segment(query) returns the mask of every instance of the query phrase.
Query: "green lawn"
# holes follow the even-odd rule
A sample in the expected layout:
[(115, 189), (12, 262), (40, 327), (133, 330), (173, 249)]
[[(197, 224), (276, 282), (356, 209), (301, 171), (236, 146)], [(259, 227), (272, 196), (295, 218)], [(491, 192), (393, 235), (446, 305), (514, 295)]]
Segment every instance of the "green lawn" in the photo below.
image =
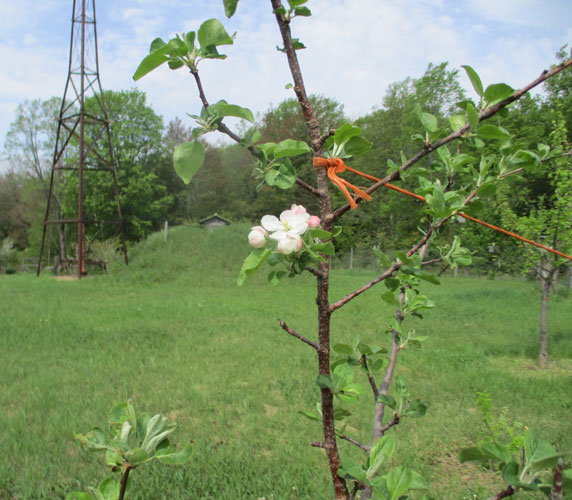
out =
[[(318, 398), (314, 351), (284, 333), (277, 324), (278, 317), (309, 338), (316, 338), (313, 277), (306, 275), (270, 288), (260, 275), (239, 289), (234, 281), (249, 246), (244, 241), (248, 226), (237, 225), (210, 233), (186, 227), (172, 229), (167, 244), (159, 233), (131, 251), (129, 268), (115, 267), (109, 275), (93, 276), (81, 281), (58, 281), (47, 275), (0, 275), (0, 499), (63, 499), (68, 491), (96, 484), (105, 474), (101, 455), (84, 453), (72, 435), (106, 423), (106, 413), (114, 404), (131, 398), (139, 410), (168, 413), (178, 423), (175, 442), (194, 441), (195, 453), (190, 463), (180, 468), (152, 465), (133, 472), (134, 499), (286, 499), (326, 500), (332, 497), (324, 454), (308, 444), (320, 438), (320, 426), (297, 414), (301, 410), (311, 410)], [(509, 416), (534, 429), (561, 450), (572, 450), (572, 297), (556, 293), (550, 303), (549, 330), (550, 368), (543, 372), (536, 367), (539, 307), (539, 295), (535, 284), (518, 280), (448, 279), (441, 286), (425, 285), (424, 290), (438, 306), (414, 325), (420, 335), (429, 335), (421, 351), (403, 351), (397, 371), (408, 380), (412, 395), (432, 402), (425, 418), (406, 421), (394, 428), (399, 448), (392, 461), (420, 471), (431, 484), (433, 497), (440, 500), (483, 499), (500, 488), (501, 480), (471, 464), (458, 464), (458, 449), (474, 444), (484, 428), (476, 408), (476, 392), (488, 388), (498, 411), (505, 407)], [(378, 297), (386, 289), (380, 284), (333, 315), (334, 342), (351, 341), (356, 334), (376, 344), (388, 343), (384, 328), (393, 311)], [(333, 271), (332, 298), (337, 299), (372, 278), (368, 272)], [(360, 439), (369, 440), (370, 398), (368, 394), (352, 409), (356, 414), (345, 431)], [(342, 442), (342, 452), (359, 456), (359, 451)], [(513, 498), (536, 498), (520, 493)]]

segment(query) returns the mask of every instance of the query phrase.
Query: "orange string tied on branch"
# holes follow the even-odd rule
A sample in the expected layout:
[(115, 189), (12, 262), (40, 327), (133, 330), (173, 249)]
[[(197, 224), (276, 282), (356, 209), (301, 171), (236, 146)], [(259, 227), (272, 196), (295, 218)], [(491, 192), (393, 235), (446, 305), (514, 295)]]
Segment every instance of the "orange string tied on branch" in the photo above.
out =
[(329, 178), (343, 193), (347, 199), (352, 210), (358, 207), (354, 198), (348, 190), (348, 188), (355, 192), (358, 197), (368, 201), (372, 200), (371, 196), (360, 188), (352, 184), (346, 180), (337, 175), (346, 171), (346, 170), (373, 181), (377, 183), (380, 179), (361, 172), (346, 165), (341, 158), (330, 158), (314, 157), (313, 165), (317, 168), (327, 168), (327, 174)]

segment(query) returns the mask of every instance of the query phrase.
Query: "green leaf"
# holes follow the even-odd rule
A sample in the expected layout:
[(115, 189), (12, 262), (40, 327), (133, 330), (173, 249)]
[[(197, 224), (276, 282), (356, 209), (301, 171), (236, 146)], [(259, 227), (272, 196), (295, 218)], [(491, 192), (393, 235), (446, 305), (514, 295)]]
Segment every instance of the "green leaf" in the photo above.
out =
[(155, 51), (147, 55), (141, 62), (137, 68), (133, 76), (133, 80), (136, 81), (143, 77), (145, 75), (158, 67), (168, 60), (170, 58), (165, 54), (170, 50), (168, 45), (166, 44), (162, 46)]
[(198, 39), (201, 47), (225, 45), (229, 45), (233, 44), (233, 40), (226, 31), (221, 22), (213, 18), (202, 23), (198, 31)]
[(223, 0), (224, 7), (227, 18), (231, 18), (234, 14), (236, 10), (237, 6), (239, 0)]
[(388, 473), (383, 476), (386, 482), (387, 488), (390, 494), (390, 500), (397, 500), (408, 491), (411, 489), (426, 489), (427, 485), (423, 477), (418, 473), (409, 469), (399, 466), (394, 468)]
[(343, 477), (350, 479), (351, 478), (356, 479), (363, 482), (367, 481), (367, 476), (366, 472), (361, 465), (354, 460), (349, 457), (341, 458), (341, 466)]
[(247, 278), (254, 274), (262, 264), (272, 253), (270, 249), (266, 248), (259, 248), (254, 250), (246, 257), (244, 261), (237, 280), (237, 285), (242, 286)]
[(420, 112), (419, 117), (422, 124), (426, 131), (433, 133), (438, 130), (438, 125), (437, 118), (433, 115), (429, 113), (424, 112)]
[(330, 376), (325, 374), (319, 374), (316, 379), (316, 383), (319, 387), (323, 389), (332, 387), (332, 382)]
[(517, 168), (522, 168), (527, 170), (537, 168), (541, 163), (539, 156), (534, 153), (530, 151), (524, 150), (520, 150), (511, 155), (509, 160), (512, 165)]
[(348, 156), (353, 156), (353, 157), (362, 155), (368, 152), (372, 148), (372, 143), (366, 139), (360, 136), (356, 136), (349, 139), (344, 146), (344, 154)]
[(272, 271), (267, 275), (267, 280), (269, 284), (274, 286), (278, 284), (288, 273), (285, 271)]
[(155, 52), (156, 51), (166, 46), (167, 44), (160, 38), (155, 38), (151, 43), (149, 53)]
[(188, 31), (184, 36), (185, 43), (187, 44), (189, 50), (192, 51), (194, 48), (196, 36), (196, 33), (193, 31)]
[(529, 429), (525, 435), (525, 448), (526, 464), (524, 468), (524, 471), (537, 472), (547, 468), (552, 468), (563, 455), (562, 453), (558, 453), (548, 442), (537, 438), (533, 429)]
[(496, 193), (497, 189), (497, 185), (490, 183), (485, 183), (480, 186), (477, 191), (477, 195), (481, 198), (484, 199), (488, 199), (493, 198)]
[(97, 491), (101, 499), (102, 500), (117, 500), (119, 496), (120, 492), (120, 483), (112, 477), (107, 477), (100, 482), (98, 486)]
[(311, 412), (302, 410), (297, 412), (311, 420), (320, 422), (321, 420), (319, 416)]
[(289, 157), (307, 153), (311, 152), (309, 145), (303, 141), (298, 141), (290, 139), (287, 139), (277, 144), (274, 150), (274, 154), (275, 158)]
[(473, 131), (477, 129), (479, 122), (479, 114), (475, 107), (474, 107), (472, 103), (469, 102), (467, 105), (467, 115), (470, 126)]
[(330, 239), (332, 237), (332, 233), (318, 228), (314, 228), (316, 229), (311, 229), (310, 228), (309, 233), (312, 238), (317, 238), (321, 239), (326, 240)]
[(98, 428), (95, 428), (84, 435), (79, 434), (74, 436), (90, 450), (100, 450), (110, 448), (109, 443), (106, 435), (102, 429)]
[(491, 124), (483, 124), (477, 129), (477, 133), (478, 137), (485, 139), (490, 139), (505, 140), (510, 138), (510, 133), (502, 127)]
[(456, 115), (452, 115), (449, 117), (450, 125), (452, 130), (455, 131), (463, 127), (467, 122), (465, 115), (461, 114), (454, 114)]
[(305, 4), (309, 0), (288, 0), (288, 3), (291, 9), (295, 9), (295, 8)]
[(131, 464), (136, 466), (141, 464), (145, 462), (150, 456), (148, 452), (142, 448), (134, 448), (125, 454), (125, 459)]
[(241, 118), (246, 120), (252, 123), (254, 121), (254, 117), (252, 111), (246, 108), (237, 105), (229, 104), (228, 103), (219, 101), (219, 103), (215, 104), (215, 108), (217, 116), (222, 117), (229, 116)]
[(482, 97), (484, 96), (483, 87), (481, 80), (479, 76), (475, 70), (471, 66), (465, 65), (460, 66), (464, 68), (469, 78), (474, 89), (479, 96)]
[(335, 255), (335, 248), (332, 242), (330, 241), (323, 243), (318, 243), (311, 246), (312, 250), (323, 254), (332, 256)]
[(296, 173), (294, 167), (290, 164), (276, 164), (274, 168), (266, 173), (265, 177), (266, 183), (270, 186), (276, 186), (282, 189), (288, 189), (292, 187), (295, 183), (296, 179)]
[(202, 145), (199, 141), (193, 141), (180, 144), (175, 149), (173, 156), (174, 167), (179, 177), (183, 180), (185, 184), (189, 184), (192, 179), (202, 165), (204, 160), (204, 149)]
[(345, 344), (336, 344), (331, 348), (338, 354), (340, 354), (346, 356), (355, 357), (356, 355), (354, 350), (352, 346)]
[(396, 399), (389, 395), (382, 394), (378, 396), (377, 401), (382, 403), (387, 406), (393, 409), (395, 409), (396, 405)]
[(400, 302), (398, 301), (393, 292), (389, 291), (384, 293), (381, 296), (382, 300), (383, 300), (390, 305), (395, 307), (400, 308), (401, 306)]
[(168, 67), (172, 70), (176, 70), (184, 66), (184, 65), (183, 61), (177, 58), (169, 58), (168, 63)]
[(509, 461), (502, 469), (502, 477), (505, 482), (506, 483), (513, 486), (517, 486), (520, 484), (519, 471), (519, 464), (513, 461)]
[(156, 459), (162, 463), (169, 465), (183, 465), (191, 459), (193, 452), (193, 447), (191, 444), (187, 444), (184, 448), (177, 452), (166, 454), (157, 454)]
[(497, 103), (502, 101), (513, 95), (514, 91), (511, 87), (506, 84), (502, 83), (494, 84), (488, 86), (484, 93), (484, 97), (487, 102), (487, 106), (492, 106)]
[(122, 425), (125, 421), (129, 419), (129, 415), (126, 403), (121, 403), (114, 406), (110, 411), (108, 417), (108, 423), (111, 425)]
[(472, 447), (461, 450), (459, 457), (459, 461), (463, 463), (467, 461), (478, 461), (480, 462), (488, 460), (498, 461), (502, 463), (508, 463), (511, 459), (511, 454), (507, 446), (492, 444), (486, 444), (481, 447)]
[(294, 14), (297, 16), (302, 16), (307, 17), (311, 16), (311, 12), (309, 8), (305, 7), (298, 7), (294, 8)]
[(371, 479), (372, 477), (376, 475), (383, 463), (389, 459), (393, 454), (395, 450), (395, 435), (391, 433), (383, 436), (376, 440), (370, 450), (369, 457), (369, 461), (370, 465), (367, 471), (367, 477)]
[(361, 136), (361, 128), (352, 125), (348, 123), (346, 123), (339, 127), (333, 135), (335, 144), (342, 146), (353, 137)]

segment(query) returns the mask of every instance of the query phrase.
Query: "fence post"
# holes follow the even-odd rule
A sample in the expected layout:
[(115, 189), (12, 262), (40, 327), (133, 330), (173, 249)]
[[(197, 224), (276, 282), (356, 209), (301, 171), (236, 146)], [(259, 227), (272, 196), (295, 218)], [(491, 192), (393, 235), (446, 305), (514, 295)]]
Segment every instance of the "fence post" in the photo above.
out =
[(352, 270), (353, 268), (354, 249), (353, 246), (352, 248), (351, 246), (350, 253), (350, 262), (349, 269)]
[(165, 243), (167, 241), (168, 229), (168, 222), (169, 221), (165, 220), (164, 227), (164, 239)]

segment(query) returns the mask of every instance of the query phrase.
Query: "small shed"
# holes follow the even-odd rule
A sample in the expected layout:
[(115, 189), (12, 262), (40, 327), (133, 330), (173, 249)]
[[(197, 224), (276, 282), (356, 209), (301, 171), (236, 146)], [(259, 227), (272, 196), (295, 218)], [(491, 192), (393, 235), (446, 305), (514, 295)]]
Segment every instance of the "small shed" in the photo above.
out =
[(227, 226), (231, 224), (231, 222), (223, 217), (215, 213), (215, 214), (205, 218), (199, 221), (199, 225), (209, 230), (213, 230), (216, 226), (217, 227)]

